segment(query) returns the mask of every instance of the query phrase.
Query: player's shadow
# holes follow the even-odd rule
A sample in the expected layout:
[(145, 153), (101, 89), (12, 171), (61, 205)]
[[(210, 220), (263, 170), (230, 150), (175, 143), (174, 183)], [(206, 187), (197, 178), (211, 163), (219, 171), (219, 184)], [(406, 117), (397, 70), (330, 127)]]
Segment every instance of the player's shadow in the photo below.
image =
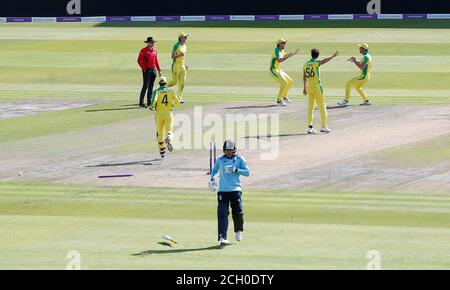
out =
[(329, 110), (332, 109), (343, 109), (347, 107), (351, 107), (355, 105), (338, 106), (340, 105), (332, 105), (334, 106), (329, 106), (325, 107)]
[(116, 167), (123, 166), (140, 165), (144, 165), (146, 166), (153, 165), (153, 162), (158, 161), (160, 161), (160, 159), (155, 159), (151, 160), (137, 161), (132, 162), (116, 163), (106, 163), (94, 165), (90, 165), (86, 166), (87, 168), (104, 167)]
[(220, 250), (225, 248), (227, 246), (214, 245), (216, 246), (212, 246), (200, 248), (196, 248), (178, 249), (158, 250), (148, 250), (137, 253), (132, 254), (132, 256), (136, 256), (143, 257), (150, 255), (159, 254), (164, 254), (183, 253), (190, 252), (207, 251)]
[(131, 110), (142, 109), (139, 107), (127, 107), (125, 108), (117, 108), (103, 109), (99, 109), (85, 110), (85, 112), (97, 112), (114, 111)]
[(227, 110), (245, 109), (253, 109), (264, 108), (268, 108), (277, 107), (277, 105), (276, 104), (273, 104), (269, 105), (255, 105), (239, 106), (223, 108)]
[(246, 136), (245, 139), (255, 138), (256, 139), (265, 139), (277, 137), (281, 137), (279, 138), (286, 137), (303, 136), (309, 135), (306, 133), (289, 133), (291, 134), (286, 134), (270, 135), (271, 134), (264, 136)]

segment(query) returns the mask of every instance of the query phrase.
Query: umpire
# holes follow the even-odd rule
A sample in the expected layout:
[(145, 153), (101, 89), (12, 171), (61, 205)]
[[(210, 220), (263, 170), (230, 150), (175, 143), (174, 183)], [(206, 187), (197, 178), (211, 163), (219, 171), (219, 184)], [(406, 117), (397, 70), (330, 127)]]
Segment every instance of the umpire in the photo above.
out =
[[(142, 70), (143, 78), (143, 83), (140, 95), (139, 106), (145, 108), (150, 106), (154, 83), (158, 73), (160, 78), (162, 73), (158, 59), (158, 55), (157, 51), (154, 47), (156, 40), (152, 37), (148, 37), (146, 41), (143, 41), (148, 45), (140, 51), (137, 61)], [(145, 95), (147, 92), (147, 102), (145, 105), (144, 101)]]
[(244, 217), (242, 199), (242, 191), (240, 181), (240, 175), (249, 177), (250, 171), (244, 158), (236, 154), (236, 146), (234, 142), (230, 140), (224, 141), (223, 149), (224, 155), (218, 159), (211, 173), (211, 179), (209, 183), (209, 187), (212, 192), (215, 192), (215, 188), (217, 184), (214, 177), (219, 173), (220, 175), (220, 179), (218, 191), (218, 208), (217, 212), (218, 220), (218, 240), (221, 246), (230, 245), (227, 236), (229, 208), (231, 206), (234, 225), (235, 238), (238, 242), (242, 239), (242, 235), (244, 222)]

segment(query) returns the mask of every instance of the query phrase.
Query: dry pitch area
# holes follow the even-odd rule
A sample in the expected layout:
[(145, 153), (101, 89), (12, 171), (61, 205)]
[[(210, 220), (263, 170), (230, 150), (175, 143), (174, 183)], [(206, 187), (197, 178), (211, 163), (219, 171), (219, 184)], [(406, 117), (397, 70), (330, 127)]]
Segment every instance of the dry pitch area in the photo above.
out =
[[(441, 192), (450, 189), (450, 164), (447, 159), (415, 162), (415, 147), (422, 154), (436, 156), (450, 138), (450, 120), (450, 105), (375, 105), (371, 107), (350, 106), (346, 108), (329, 107), (329, 116), (332, 133), (313, 136), (305, 134), (305, 103), (298, 102), (298, 96), (288, 108), (271, 107), (269, 112), (282, 114), (281, 125), (296, 128), (289, 133), (279, 134), (279, 157), (271, 161), (261, 160), (261, 154), (268, 151), (243, 149), (238, 152), (246, 157), (252, 171), (252, 178), (243, 180), (246, 186), (260, 189), (273, 188), (289, 188), (355, 191), (399, 191), (403, 192), (428, 190)], [(165, 161), (160, 161), (158, 151), (147, 143), (154, 142), (152, 112), (147, 117), (71, 132), (16, 141), (1, 145), (4, 156), (0, 169), (0, 178), (4, 181), (38, 181), (100, 185), (195, 188), (205, 189), (209, 159), (208, 147), (202, 150), (183, 150), (168, 155)], [(209, 106), (202, 112), (206, 115), (212, 113), (221, 115), (224, 120), (227, 113), (258, 114), (268, 112), (265, 104), (229, 103), (231, 104)], [(98, 175), (133, 174), (131, 178), (99, 179)], [(404, 148), (411, 151), (395, 160), (390, 152)], [(130, 144), (144, 144), (137, 151), (116, 149)], [(425, 141), (430, 141), (431, 148), (420, 148)], [(193, 118), (193, 108), (182, 112)], [(219, 143), (218, 154), (222, 151)]]

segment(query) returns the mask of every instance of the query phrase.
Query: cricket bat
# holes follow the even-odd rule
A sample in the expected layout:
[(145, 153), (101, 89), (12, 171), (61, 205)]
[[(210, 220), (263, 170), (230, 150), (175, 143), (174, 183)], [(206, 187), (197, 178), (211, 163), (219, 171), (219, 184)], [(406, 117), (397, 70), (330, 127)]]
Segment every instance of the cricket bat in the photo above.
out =
[(168, 235), (161, 237), (166, 240), (174, 243), (177, 244), (177, 241), (176, 241)]

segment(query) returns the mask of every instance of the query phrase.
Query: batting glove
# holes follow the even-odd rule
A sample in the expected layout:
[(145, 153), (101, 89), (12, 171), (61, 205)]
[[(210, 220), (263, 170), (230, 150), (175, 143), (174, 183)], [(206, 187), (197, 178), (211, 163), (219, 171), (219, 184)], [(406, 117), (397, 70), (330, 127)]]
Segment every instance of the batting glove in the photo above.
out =
[(215, 192), (217, 183), (216, 182), (215, 180), (211, 180), (209, 183), (209, 188), (211, 192)]

